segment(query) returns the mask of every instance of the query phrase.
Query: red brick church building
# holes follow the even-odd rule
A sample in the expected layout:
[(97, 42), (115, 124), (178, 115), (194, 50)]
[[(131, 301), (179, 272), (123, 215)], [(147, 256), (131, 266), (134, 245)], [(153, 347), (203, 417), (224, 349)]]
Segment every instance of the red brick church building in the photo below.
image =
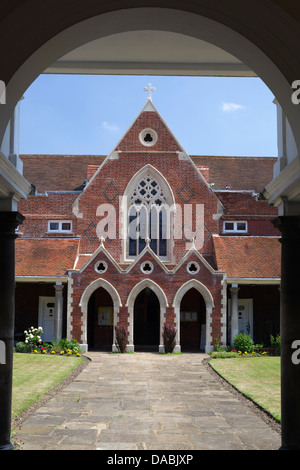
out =
[(115, 325), (124, 325), (129, 332), (128, 351), (153, 349), (163, 351), (163, 328), (165, 324), (175, 325), (177, 331), (175, 351), (199, 350), (210, 351), (217, 342), (225, 346), (231, 343), (233, 336), (240, 331), (250, 334), (256, 343), (268, 342), (270, 334), (279, 333), (280, 261), (279, 233), (272, 223), (278, 212), (265, 202), (258, 201), (258, 195), (272, 178), (272, 169), (276, 159), (268, 157), (238, 157), (188, 156), (154, 106), (150, 98), (128, 130), (108, 156), (84, 155), (22, 155), (25, 177), (32, 185), (32, 195), (20, 204), (19, 210), (26, 218), (16, 241), (16, 339), (20, 338), (24, 330), (33, 325), (43, 327), (45, 341), (63, 337), (79, 340), (83, 349), (114, 350)]

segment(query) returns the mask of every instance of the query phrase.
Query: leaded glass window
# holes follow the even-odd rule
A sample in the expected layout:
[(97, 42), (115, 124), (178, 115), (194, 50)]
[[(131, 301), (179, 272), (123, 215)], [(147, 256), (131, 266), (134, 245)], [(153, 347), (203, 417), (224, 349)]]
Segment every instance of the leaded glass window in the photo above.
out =
[(167, 202), (163, 190), (157, 180), (157, 179), (148, 174), (141, 178), (131, 194), (128, 215), (129, 242), (128, 247), (130, 257), (136, 257), (145, 247), (148, 238), (150, 241), (150, 247), (159, 257), (167, 257), (167, 232), (166, 227), (167, 215), (166, 206)]

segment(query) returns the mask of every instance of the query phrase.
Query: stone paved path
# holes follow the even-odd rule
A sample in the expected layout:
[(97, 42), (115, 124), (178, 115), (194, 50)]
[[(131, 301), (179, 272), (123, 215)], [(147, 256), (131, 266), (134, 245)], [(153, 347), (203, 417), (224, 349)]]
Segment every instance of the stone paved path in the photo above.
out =
[(68, 385), (28, 417), (17, 434), (18, 439), (24, 442), (22, 449), (27, 450), (204, 450), (276, 450), (281, 446), (280, 435), (220, 383), (202, 364), (204, 354), (162, 355), (151, 353), (137, 353), (125, 355), (105, 353), (87, 353), (92, 360), (73, 382)]

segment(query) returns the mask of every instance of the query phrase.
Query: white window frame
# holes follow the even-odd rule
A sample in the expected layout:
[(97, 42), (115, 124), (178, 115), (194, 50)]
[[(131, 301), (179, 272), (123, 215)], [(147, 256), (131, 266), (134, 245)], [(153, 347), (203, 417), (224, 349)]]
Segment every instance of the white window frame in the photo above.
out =
[[(244, 220), (239, 221), (235, 221), (228, 220), (224, 221), (223, 222), (223, 233), (248, 233), (248, 222)], [(237, 226), (240, 222), (241, 223), (245, 224), (245, 229), (243, 230), (239, 230), (237, 227)], [(228, 229), (226, 229), (226, 223), (230, 223), (233, 224), (234, 228), (232, 230)]]
[[(49, 220), (48, 223), (48, 233), (72, 233), (72, 221), (70, 220)], [(60, 227), (56, 230), (51, 229), (50, 227), (51, 223), (57, 223), (59, 226)], [(69, 223), (70, 225), (70, 229), (68, 230), (62, 229), (62, 224), (64, 224), (65, 223)]]

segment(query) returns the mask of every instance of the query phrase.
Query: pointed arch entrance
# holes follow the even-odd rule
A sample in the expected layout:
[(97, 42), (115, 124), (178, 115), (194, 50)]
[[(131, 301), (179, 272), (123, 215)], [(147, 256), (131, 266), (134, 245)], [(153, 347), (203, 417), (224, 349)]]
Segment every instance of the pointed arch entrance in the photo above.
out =
[(114, 321), (113, 316), (113, 301), (111, 296), (107, 290), (102, 287), (100, 287), (92, 293), (88, 303), (87, 326), (87, 335), (89, 347), (89, 350), (102, 351), (108, 351), (112, 349), (113, 339), (113, 325)]
[(199, 291), (192, 286), (183, 296), (180, 305), (180, 343), (182, 351), (195, 351), (204, 350), (205, 346), (206, 309), (206, 305), (203, 297)]
[(133, 324), (135, 350), (158, 350), (160, 339), (160, 304), (155, 292), (148, 287), (145, 287), (137, 296), (134, 303), (134, 326)]
[[(119, 312), (122, 305), (119, 294), (113, 285), (104, 279), (100, 278), (94, 281), (86, 287), (81, 297), (79, 304), (82, 314), (82, 325), (81, 346), (83, 350), (88, 350), (88, 339), (91, 339), (89, 319), (88, 313), (90, 313), (97, 317), (97, 322), (102, 323), (98, 326), (110, 326), (108, 325), (104, 325), (105, 322), (112, 322), (112, 340), (109, 349), (112, 350), (115, 342), (115, 336), (114, 325), (116, 325), (118, 321)], [(92, 304), (97, 311), (93, 313)], [(112, 307), (112, 315), (110, 309), (107, 309), (107, 307)], [(100, 290), (98, 294), (96, 294), (96, 290)], [(95, 300), (92, 297), (95, 292)], [(91, 301), (91, 307), (90, 304), (90, 299)]]
[[(139, 322), (142, 316), (147, 322), (152, 323), (153, 336), (149, 335), (149, 339), (157, 341), (157, 329), (159, 332), (159, 343), (152, 345), (157, 349), (155, 350), (163, 351), (163, 341), (162, 332), (165, 321), (166, 308), (168, 307), (168, 304), (166, 296), (164, 292), (159, 285), (150, 279), (145, 279), (133, 287), (127, 298), (126, 307), (128, 308), (129, 320), (129, 345), (126, 350), (135, 351), (135, 345), (134, 340), (136, 337), (134, 329), (137, 328), (137, 333), (140, 327)], [(141, 310), (141, 317), (138, 316), (138, 310), (140, 304)], [(152, 313), (149, 311), (151, 307), (156, 310)], [(144, 298), (147, 292), (149, 296), (148, 300)], [(138, 339), (138, 343), (143, 340)], [(141, 343), (136, 346), (141, 346)]]
[[(200, 344), (204, 349), (206, 353), (212, 349), (211, 326), (210, 328), (212, 310), (214, 307), (214, 301), (210, 292), (204, 284), (197, 280), (192, 279), (181, 286), (175, 295), (173, 303), (177, 332), (176, 339), (176, 343), (178, 350), (181, 349), (180, 343), (181, 337), (181, 328), (185, 327), (187, 321), (194, 316), (190, 314), (197, 312), (198, 314), (197, 324), (199, 340), (199, 346), (198, 350), (200, 351)], [(183, 338), (187, 343), (188, 336), (183, 333)], [(181, 313), (189, 313), (188, 317), (181, 315)], [(196, 344), (197, 336), (192, 342)], [(196, 290), (200, 296), (200, 297), (195, 294)], [(190, 308), (195, 308), (195, 310), (190, 310)], [(184, 310), (187, 306), (188, 310)], [(199, 324), (201, 321), (201, 329)], [(186, 343), (185, 347), (189, 347)], [(180, 321), (182, 317), (183, 322)]]

